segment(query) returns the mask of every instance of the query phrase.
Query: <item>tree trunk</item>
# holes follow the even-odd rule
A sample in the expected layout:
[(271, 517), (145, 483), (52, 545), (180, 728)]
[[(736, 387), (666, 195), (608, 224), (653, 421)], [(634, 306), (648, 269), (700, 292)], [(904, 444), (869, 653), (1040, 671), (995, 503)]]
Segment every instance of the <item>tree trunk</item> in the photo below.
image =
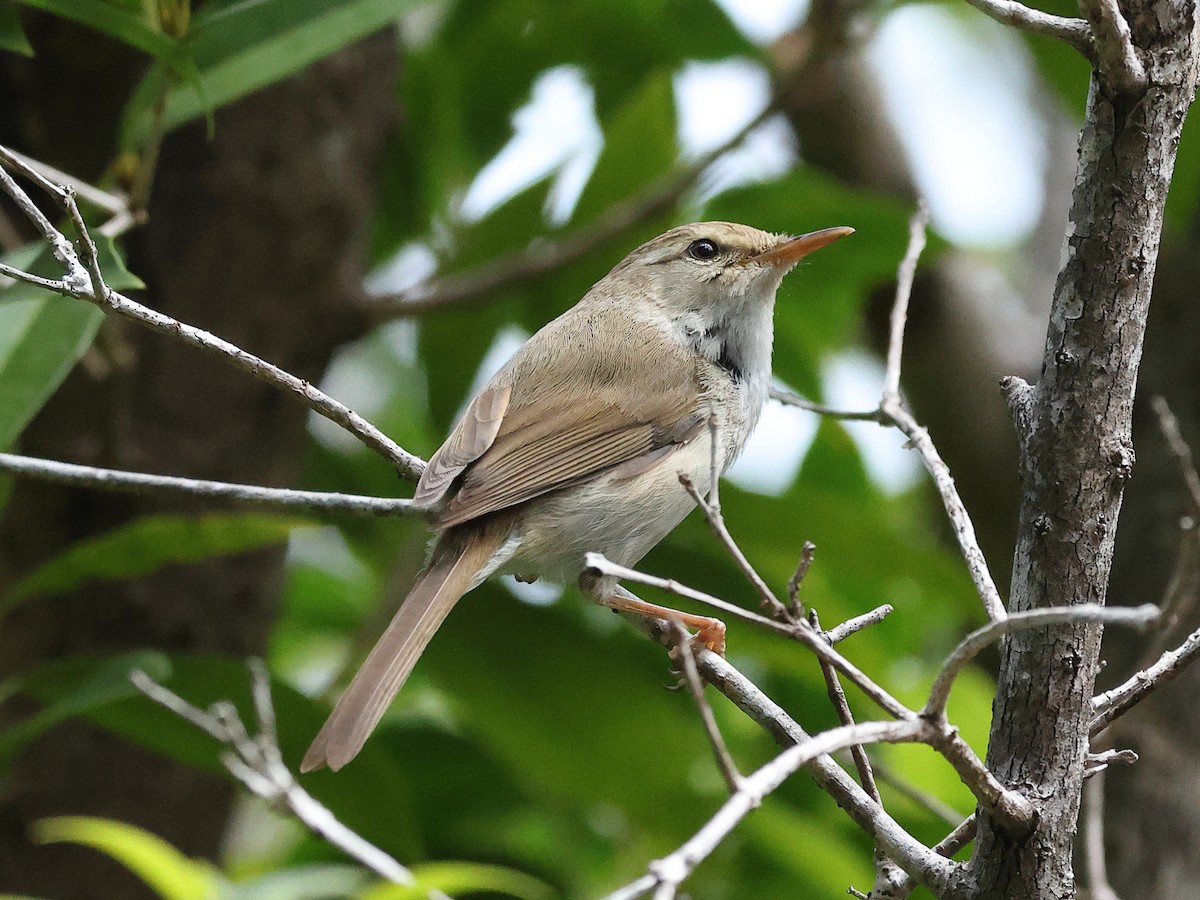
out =
[[(1184, 117), (1194, 94), (1196, 9), (1184, 1), (1154, 4), (1141, 0), (1125, 5), (1135, 45), (1143, 49), (1151, 84), (1142, 91), (1119, 92), (1102, 77), (1093, 77), (1072, 204), (1068, 258), (1056, 286), (1040, 380), (1034, 389), (1022, 385), (1009, 392), (1022, 442), (1022, 497), (1011, 596), (1013, 610), (1105, 602), (1123, 488), (1133, 466), (1132, 409), (1167, 192)], [(1089, 703), (1097, 670), (1100, 628), (1081, 626), (1013, 633), (1003, 645), (987, 765), (1005, 784), (1026, 794), (1040, 813), (1033, 834), (1007, 834), (980, 809), (979, 834), (971, 865), (978, 898), (1074, 898), (1072, 853), (1088, 739)]]

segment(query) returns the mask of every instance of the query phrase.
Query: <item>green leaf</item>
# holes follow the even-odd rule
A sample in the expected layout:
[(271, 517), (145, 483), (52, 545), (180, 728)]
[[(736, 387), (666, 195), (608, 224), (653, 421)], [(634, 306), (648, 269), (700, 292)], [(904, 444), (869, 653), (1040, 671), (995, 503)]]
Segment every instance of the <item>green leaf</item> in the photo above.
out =
[(144, 830), (128, 824), (100, 818), (77, 816), (63, 816), (41, 820), (33, 825), (34, 839), (39, 843), (71, 843), (94, 848), (123, 864), (137, 875), (165, 900), (208, 900), (216, 894), (223, 880), (210, 864), (188, 858), (166, 842)]
[[(60, 296), (39, 287), (19, 282), (0, 290), (0, 449), (7, 449), (66, 376), (74, 364), (89, 346), (104, 316), (103, 312), (84, 301)], [(29, 245), (4, 256), (5, 263), (45, 277), (60, 278), (63, 270), (45, 246)], [(111, 287), (117, 290), (145, 286), (129, 272), (111, 240), (102, 236), (97, 243), (101, 267)]]
[(172, 564), (186, 564), (213, 557), (239, 554), (286, 541), (291, 529), (309, 524), (303, 520), (256, 514), (214, 513), (196, 517), (173, 515), (151, 516), (141, 518), (98, 536), (75, 543), (37, 568), (14, 586), (0, 605), (0, 614), (7, 612), (16, 604), (33, 597), (66, 592), (89, 582), (140, 577)]
[[(694, 766), (713, 771), (703, 733), (685, 692), (671, 694), (663, 690), (668, 664), (664, 652), (606, 612), (590, 606), (573, 590), (560, 603), (537, 608), (512, 600), (497, 584), (478, 587), (450, 616), (424, 654), (416, 671), (418, 678), (432, 676), (461, 722), (507, 769), (513, 778), (536, 794), (551, 794), (576, 808), (619, 801), (637, 821), (652, 821), (662, 808), (674, 809), (673, 822), (663, 826), (675, 838), (701, 815), (713, 797), (698, 791), (691, 775)], [(578, 762), (582, 759), (604, 760), (606, 771), (624, 773), (620, 779), (605, 777)], [(416, 696), (411, 690), (407, 699), (401, 692), (401, 709)], [(665, 757), (674, 760), (671, 768), (660, 765)], [(719, 778), (711, 788), (719, 792)]]
[(101, 32), (160, 59), (168, 59), (175, 54), (178, 44), (151, 24), (145, 15), (104, 0), (15, 0), (20, 3), (72, 20)]
[(6, 765), (16, 751), (53, 726), (69, 718), (89, 712), (117, 701), (140, 695), (129, 679), (130, 672), (142, 670), (156, 680), (162, 680), (170, 674), (170, 663), (162, 654), (150, 651), (141, 651), (106, 660), (81, 674), (77, 667), (41, 669), (30, 675), (19, 679), (13, 688), (40, 694), (47, 691), (55, 695), (41, 710), (0, 732), (0, 767)]
[[(355, 0), (333, 4), (325, 0), (241, 0), (233, 2), (207, 4), (194, 16), (186, 44), (189, 58), (195, 67), (196, 84), (183, 83), (169, 89), (161, 125), (168, 130), (276, 82), (374, 32), (422, 4), (425, 0)], [(151, 130), (162, 85), (162, 69), (148, 73), (127, 108), (122, 136), (123, 147), (137, 147)]]
[(670, 72), (660, 69), (649, 74), (636, 90), (603, 123), (605, 147), (572, 215), (574, 222), (588, 221), (605, 211), (612, 203), (625, 197), (669, 171), (678, 157), (674, 91)]
[(34, 56), (34, 51), (27, 38), (23, 28), (17, 8), (11, 0), (0, 0), (0, 51), (7, 51), (28, 57)]
[(0, 448), (8, 449), (24, 428), (66, 376), (76, 361), (90, 345), (104, 315), (100, 310), (80, 301), (59, 297), (47, 297), (39, 300), (22, 300), (0, 303)]
[(437, 890), (453, 896), (481, 893), (499, 894), (524, 900), (550, 900), (556, 895), (549, 885), (529, 875), (503, 866), (466, 862), (435, 862), (413, 867), (412, 871), (417, 880), (415, 885), (405, 886), (388, 883), (379, 885), (360, 894), (358, 900), (425, 900), (430, 891)]
[(1166, 222), (1171, 238), (1183, 241), (1189, 240), (1188, 229), (1195, 218), (1197, 209), (1200, 204), (1200, 117), (1190, 116), (1185, 120), (1165, 210)]
[[(131, 742), (206, 772), (229, 778), (219, 759), (219, 743), (186, 721), (139, 694), (130, 694), (126, 676), (130, 668), (143, 668), (152, 677), (201, 710), (222, 699), (234, 703), (247, 727), (253, 729), (255, 722), (247, 669), (241, 662), (211, 655), (140, 655), (107, 659), (92, 655), (76, 654), (41, 665), (21, 682), (19, 690), (48, 706), (70, 703), (81, 692), (80, 683), (112, 684), (112, 696), (101, 698), (102, 690), (96, 689), (97, 703), (74, 701), (86, 719)], [(345, 825), (400, 860), (419, 855), (419, 841), (404, 776), (374, 741), (368, 743), (353, 765), (335, 774), (327, 770), (304, 777), (304, 787), (333, 812)], [(273, 680), (271, 687), (279, 744), (285, 759), (294, 767), (327, 715), (328, 707), (304, 696), (288, 685)]]
[(276, 870), (247, 882), (237, 882), (229, 896), (231, 900), (332, 900), (353, 896), (362, 889), (369, 877), (366, 871), (359, 866), (327, 864), (315, 864)]

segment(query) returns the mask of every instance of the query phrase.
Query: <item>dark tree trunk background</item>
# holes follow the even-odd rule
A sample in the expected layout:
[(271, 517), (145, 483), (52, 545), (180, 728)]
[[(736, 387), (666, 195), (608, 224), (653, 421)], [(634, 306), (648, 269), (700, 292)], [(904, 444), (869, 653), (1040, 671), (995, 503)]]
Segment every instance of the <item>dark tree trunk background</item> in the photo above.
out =
[[(1149, 401), (1156, 394), (1165, 397), (1179, 420), (1184, 438), (1200, 456), (1200, 311), (1195, 287), (1200, 277), (1200, 231), (1194, 224), (1190, 232), (1163, 247), (1146, 337), (1146, 348), (1134, 421), (1137, 465), (1126, 496), (1118, 539), (1110, 597), (1116, 603), (1157, 602), (1165, 593), (1181, 543), (1180, 517), (1190, 514), (1178, 464), (1168, 451)], [(1122, 900), (1190, 896), (1200, 879), (1200, 758), (1194, 750), (1200, 737), (1200, 670), (1192, 667), (1167, 691), (1154, 696), (1111, 729), (1110, 743), (1135, 749), (1141, 758), (1135, 766), (1112, 769), (1105, 777), (1109, 826), (1106, 834), (1111, 881)], [(1109, 671), (1101, 678), (1107, 688), (1143, 660), (1146, 638), (1109, 632), (1103, 648)], [(1195, 531), (1190, 535), (1192, 564), (1183, 585), (1184, 616), (1164, 638), (1173, 647), (1200, 624)]]
[[(306, 379), (319, 380), (333, 350), (365, 327), (357, 315), (380, 155), (395, 118), (396, 39), (386, 31), (220, 112), (211, 142), (202, 124), (186, 127), (166, 140), (150, 202), (151, 227), (126, 239), (132, 269), (150, 286), (149, 305), (222, 336)], [(301, 469), (307, 414), (297, 402), (212, 358), (129, 324), (107, 321), (96, 345), (21, 439), (23, 452), (85, 464), (275, 486), (293, 485)], [(37, 848), (28, 842), (28, 824), (48, 814), (92, 814), (142, 825), (191, 856), (215, 857), (233, 797), (230, 785), (136, 748), (79, 721), (55, 728), (21, 756), (0, 788), (0, 890), (69, 898), (125, 898), (151, 896), (145, 886), (98, 852), (65, 846)], [(0, 678), (77, 651), (111, 652), (143, 647), (228, 654), (235, 659), (263, 652), (275, 609), (284, 550), (279, 548), (167, 571), (134, 582), (97, 585), (67, 596), (28, 604), (6, 619), (0, 635)], [(3, 140), (81, 177), (96, 179), (113, 156), (113, 126), (132, 79), (131, 52), (56, 20), (30, 21), (38, 56), (30, 61), (2, 56)], [(0, 589), (64, 546), (147, 513), (165, 510), (164, 503), (23, 482), (16, 485), (0, 526)], [(14, 702), (0, 711), (0, 724), (9, 724), (31, 710)]]

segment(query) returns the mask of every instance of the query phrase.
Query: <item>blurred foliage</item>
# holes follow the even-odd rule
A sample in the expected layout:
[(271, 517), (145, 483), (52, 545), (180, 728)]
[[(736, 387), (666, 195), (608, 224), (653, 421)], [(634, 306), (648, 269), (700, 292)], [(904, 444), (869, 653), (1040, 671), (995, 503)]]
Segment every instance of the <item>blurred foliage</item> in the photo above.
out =
[[(103, 31), (152, 61), (125, 114), (128, 147), (280, 78), (415, 8), (403, 31), (404, 76), (396, 92), (405, 117), (387, 156), (374, 231), (377, 262), (418, 241), (432, 251), (442, 272), (461, 272), (579, 228), (680, 165), (673, 77), (688, 60), (770, 59), (736, 29), (714, 3), (677, 0), (462, 0), (458, 2), (274, 0), (215, 0), (165, 27), (154, 4), (117, 0), (20, 0)], [(416, 870), (424, 887), (531, 898), (594, 896), (635, 876), (694, 832), (722, 801), (725, 791), (689, 695), (667, 690), (674, 679), (666, 654), (622, 621), (569, 592), (554, 602), (526, 603), (504, 584), (487, 584), (469, 596), (449, 619), (363, 754), (342, 772), (307, 775), (304, 785), (351, 827)], [(385, 325), (342, 353), (332, 370), (371, 376), (361, 411), (415, 452), (428, 456), (450, 425), (498, 335), (532, 331), (571, 304), (630, 248), (673, 223), (704, 216), (794, 232), (848, 223), (858, 234), (813, 258), (784, 283), (777, 312), (776, 371), (792, 387), (819, 400), (827, 362), (861, 339), (867, 296), (888, 284), (904, 249), (908, 209), (895, 199), (853, 189), (799, 162), (782, 176), (725, 190), (699, 204), (692, 194), (561, 268), (412, 324)], [(829, 626), (889, 601), (895, 614), (844, 645), (856, 663), (910, 702), (919, 703), (943, 655), (981, 616), (976, 596), (925, 486), (898, 493), (873, 481), (842, 425), (823, 420), (794, 480), (778, 497), (725, 487), (721, 497), (730, 528), (769, 584), (782, 593), (806, 538), (819, 552), (800, 596)], [(291, 536), (288, 571), (270, 655), (284, 756), (295, 764), (328, 710), (329, 699), (378, 634), (420, 564), (427, 533), (417, 521), (356, 520), (317, 529), (289, 519), (229, 516), (148, 518), (76, 546), (29, 574), (7, 599), (29, 602), (88, 580), (123, 578), (208, 555), (237, 553)], [(44, 702), (43, 713), (0, 736), (0, 766), (31, 737), (68, 715), (84, 715), (128, 739), (207, 771), (221, 772), (213, 742), (132, 691), (127, 671), (144, 668), (197, 706), (231, 698), (249, 719), (246, 672), (238, 660), (143, 653), (114, 659), (67, 657), (0, 687), (0, 694), (21, 690)], [(687, 884), (689, 893), (707, 898), (830, 896), (871, 883), (870, 845), (828, 798), (797, 776), (753, 814)], [(131, 867), (162, 897), (418, 896), (378, 885), (313, 836), (297, 830), (254, 860), (234, 847), (241, 876), (187, 859), (149, 833), (103, 820), (59, 819), (43, 823), (40, 839), (87, 844)], [(467, 186), (512, 136), (512, 120), (540, 74), (563, 65), (577, 67), (593, 90), (604, 150), (567, 223), (548, 222), (546, 204), (553, 171), (474, 222), (455, 212)], [(0, 291), (0, 448), (9, 445), (87, 347), (100, 314), (84, 305), (19, 286)], [(812, 732), (836, 724), (817, 664), (796, 646), (732, 622), (729, 657)], [(751, 606), (754, 594), (700, 519), (694, 515), (649, 556), (642, 567)], [(318, 431), (309, 455), (305, 487), (386, 494), (398, 491), (393, 471), (367, 451)], [(923, 747), (876, 750), (894, 773), (965, 814), (973, 804), (949, 767)], [(1027, 38), (1036, 69), (1074, 116), (1082, 109), (1087, 67), (1063, 45)], [(990, 713), (990, 678), (973, 670), (956, 687), (951, 710), (964, 735), (982, 751)], [(715, 714), (743, 771), (767, 761), (776, 750), (765, 734), (716, 694)], [(948, 828), (935, 814), (884, 786), (890, 808), (919, 838), (936, 842)], [(0, 2), (0, 51), (30, 52), (13, 4)], [(1200, 151), (1189, 128), (1177, 176), (1193, 187), (1200, 175)], [(132, 286), (116, 250), (106, 245), (106, 271), (117, 286)], [(1171, 209), (1174, 228), (1189, 224), (1195, 189)], [(38, 250), (26, 248), (4, 261), (28, 265)], [(1047, 9), (1073, 15), (1074, 4), (1056, 0)], [(876, 713), (852, 695), (859, 716)]]

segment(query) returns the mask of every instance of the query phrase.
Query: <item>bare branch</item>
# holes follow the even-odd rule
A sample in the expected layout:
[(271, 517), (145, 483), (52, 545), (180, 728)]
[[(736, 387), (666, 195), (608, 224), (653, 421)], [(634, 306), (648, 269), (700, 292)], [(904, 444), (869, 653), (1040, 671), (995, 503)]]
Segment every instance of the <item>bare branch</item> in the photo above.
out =
[(904, 258), (898, 268), (896, 293), (890, 320), (890, 331), (885, 382), (879, 407), (880, 421), (894, 425), (908, 437), (935, 483), (986, 613), (993, 620), (1003, 620), (1006, 611), (979, 544), (969, 515), (958, 493), (948, 467), (938, 453), (926, 429), (920, 426), (903, 405), (899, 392), (903, 340), (909, 300), (917, 263), (925, 245), (929, 211), (922, 200), (910, 220), (908, 245)]
[[(27, 194), (4, 168), (0, 165), (0, 186), (11, 197), (28, 220), (34, 225), (51, 247), (54, 254), (66, 271), (65, 283), (78, 286), (86, 281), (86, 275), (68, 239), (58, 231)], [(0, 145), (0, 160), (8, 162), (10, 166), (44, 188), (56, 197), (61, 195), (60, 189), (46, 181), (42, 176), (14, 156), (8, 148)]]
[(792, 636), (794, 628), (709, 594), (689, 587), (675, 580), (651, 575), (614, 563), (600, 553), (587, 553), (585, 557), (585, 568), (599, 574), (656, 588), (706, 605), (732, 616), (786, 636)]
[[(586, 569), (596, 573), (664, 589), (708, 604), (803, 643), (822, 661), (831, 665), (844, 675), (883, 710), (900, 721), (909, 721), (918, 716), (833, 648), (824, 636), (802, 620), (790, 627), (739, 608), (727, 602), (685, 587), (674, 581), (655, 577), (613, 563), (597, 552), (585, 555)], [(999, 819), (1008, 822), (1017, 830), (1027, 827), (1032, 820), (1033, 808), (1022, 795), (1003, 786), (944, 718), (921, 717), (932, 725), (923, 739), (943, 755), (983, 806)]]
[(953, 528), (962, 554), (988, 617), (993, 620), (1002, 620), (1007, 613), (978, 542), (971, 519), (958, 493), (948, 467), (939, 455), (928, 433), (905, 408), (899, 393), (903, 340), (908, 305), (917, 262), (925, 243), (928, 214), (923, 202), (910, 219), (908, 248), (898, 269), (896, 293), (890, 321), (890, 332), (885, 380), (879, 407), (872, 411), (843, 411), (808, 402), (789, 392), (773, 390), (771, 396), (783, 402), (839, 419), (873, 421), (899, 428), (918, 452), (925, 467), (933, 479)]
[(1165, 399), (1160, 395), (1156, 395), (1150, 400), (1158, 421), (1159, 426), (1169, 449), (1176, 460), (1186, 485), (1193, 516), (1200, 519), (1200, 474), (1197, 470), (1191, 448), (1182, 436), (1178, 420)]
[(933, 478), (954, 529), (956, 537), (974, 583), (989, 619), (1002, 620), (1007, 614), (977, 539), (971, 519), (958, 493), (948, 467), (942, 459), (927, 432), (898, 401), (883, 400), (879, 409), (868, 411), (851, 411), (839, 410), (812, 403), (789, 392), (773, 389), (770, 396), (784, 403), (834, 418), (845, 420), (872, 421), (894, 426), (904, 433), (919, 454), (926, 469)]
[[(820, 665), (827, 688), (827, 693), (842, 725), (851, 726), (856, 724), (844, 691), (841, 686), (836, 670), (823, 660)], [(875, 780), (870, 760), (861, 744), (855, 744), (849, 748), (864, 791), (877, 803), (882, 807), (882, 801)], [(810, 610), (809, 621), (815, 630), (822, 631), (816, 610)]]
[(1153, 691), (1173, 680), (1200, 655), (1200, 629), (1196, 629), (1177, 649), (1165, 653), (1150, 667), (1138, 672), (1121, 685), (1094, 697), (1091, 702), (1092, 716), (1090, 731), (1094, 736), (1144, 699)]
[(1146, 70), (1134, 47), (1130, 28), (1121, 11), (1116, 0), (1079, 0), (1079, 5), (1090, 25), (1097, 64), (1100, 73), (1115, 89), (1134, 93), (1148, 84)]
[(267, 383), (295, 394), (310, 408), (351, 432), (362, 442), (391, 461), (403, 475), (416, 479), (423, 471), (424, 461), (400, 447), (372, 424), (305, 381), (208, 332), (159, 313), (106, 286), (100, 271), (95, 247), (70, 189), (57, 186), (16, 157), (6, 148), (0, 146), (0, 159), (45, 189), (62, 207), (75, 226), (84, 258), (82, 263), (70, 241), (54, 227), (4, 169), (0, 166), (0, 184), (48, 240), (66, 271), (62, 284), (52, 287), (73, 297), (94, 303), (106, 311), (132, 320), (204, 351), (215, 354)]
[(678, 477), (681, 484), (701, 510), (712, 531), (724, 546), (740, 570), (750, 583), (759, 597), (762, 606), (770, 610), (776, 619), (785, 622), (792, 621), (787, 609), (778, 599), (747, 559), (726, 527), (719, 505), (714, 505), (706, 500), (689, 477), (681, 472)]
[[(608, 900), (638, 897), (655, 888), (667, 887), (667, 893), (658, 892), (655, 896), (674, 896), (674, 888), (683, 882), (748, 813), (798, 769), (822, 756), (853, 745), (880, 742), (910, 742), (919, 739), (925, 728), (925, 723), (910, 721), (872, 722), (832, 729), (784, 751), (771, 761), (744, 779), (739, 789), (693, 837), (673, 853), (647, 866), (653, 881), (649, 886), (644, 878), (609, 896)], [(939, 866), (931, 854), (926, 861), (933, 879), (943, 882), (951, 877), (952, 865), (944, 860)]]
[(1146, 628), (1160, 616), (1158, 608), (1150, 604), (1134, 607), (1107, 607), (1096, 604), (1080, 604), (1073, 606), (1051, 607), (1015, 613), (1003, 620), (991, 622), (968, 635), (950, 654), (935, 680), (925, 707), (920, 715), (945, 720), (946, 707), (953, 682), (970, 661), (983, 649), (1013, 631), (1062, 624), (1098, 623), (1127, 625), (1136, 628)]
[(375, 321), (423, 314), (430, 311), (463, 304), (498, 299), (505, 288), (550, 273), (583, 257), (598, 247), (624, 233), (637, 224), (674, 206), (713, 162), (735, 147), (777, 110), (770, 105), (726, 142), (679, 172), (667, 174), (627, 200), (614, 204), (588, 224), (555, 240), (538, 240), (522, 250), (454, 275), (446, 275), (398, 293), (377, 295), (369, 299), (366, 312)]
[(919, 200), (916, 210), (910, 218), (908, 245), (904, 256), (898, 268), (895, 297), (890, 317), (890, 328), (884, 387), (881, 408), (891, 403), (898, 405), (900, 401), (899, 385), (901, 372), (903, 343), (908, 308), (917, 264), (926, 244), (926, 234), (929, 221), (929, 210), (924, 200)]
[(403, 449), (375, 426), (344, 405), (328, 396), (311, 384), (259, 358), (208, 332), (183, 323), (143, 306), (117, 292), (111, 292), (109, 308), (112, 312), (198, 348), (225, 358), (228, 362), (265, 382), (294, 394), (312, 410), (336, 423), (355, 436), (365, 445), (391, 461), (401, 475), (416, 480), (424, 469), (424, 461)]
[(1087, 58), (1092, 60), (1094, 53), (1091, 38), (1091, 30), (1087, 22), (1082, 19), (1055, 16), (1026, 6), (1014, 0), (966, 0), (970, 5), (997, 21), (1027, 32), (1056, 38), (1072, 46)]
[(1007, 613), (980, 546), (969, 514), (962, 501), (948, 467), (942, 459), (925, 428), (919, 425), (909, 412), (898, 403), (890, 403), (885, 400), (881, 410), (895, 426), (905, 434), (920, 456), (925, 467), (933, 479), (953, 528), (962, 554), (988, 617), (994, 621), (1003, 621)]
[(810, 401), (792, 392), (773, 387), (768, 391), (771, 398), (788, 405), (834, 419), (854, 421), (870, 421), (882, 424), (881, 414), (878, 408), (867, 410), (843, 410)]
[(1085, 779), (1100, 775), (1113, 764), (1132, 765), (1139, 761), (1139, 755), (1131, 749), (1108, 749), (1100, 752), (1089, 752), (1085, 764), (1085, 770), (1084, 775)]
[[(859, 785), (830, 756), (821, 756), (806, 766), (807, 770), (818, 786), (832, 797), (851, 819), (909, 873), (915, 873), (923, 884), (936, 885), (941, 877), (939, 868), (929, 869), (931, 851), (909, 834), (861, 789)], [(792, 746), (811, 739), (805, 730), (751, 681), (721, 656), (709, 650), (702, 650), (695, 656), (700, 675), (766, 731), (782, 746)], [(670, 641), (667, 623), (655, 622), (650, 632), (662, 643)]]
[(1083, 844), (1088, 880), (1088, 891), (1090, 900), (1120, 900), (1108, 881), (1104, 843), (1104, 776), (1100, 775), (1086, 782), (1083, 789), (1084, 822), (1083, 826), (1084, 836)]
[(897, 719), (906, 720), (916, 717), (916, 713), (908, 708), (833, 648), (827, 640), (802, 620), (791, 625), (777, 622), (710, 595), (687, 587), (673, 580), (656, 577), (613, 563), (601, 554), (592, 552), (585, 555), (585, 568), (598, 574), (648, 585), (692, 599), (802, 643), (816, 654), (818, 658), (829, 662), (886, 712)]
[(57, 293), (66, 293), (68, 289), (64, 281), (47, 279), (14, 267), (4, 263), (0, 263), (0, 274), (17, 281), (21, 281)]
[(258, 722), (258, 736), (250, 736), (231, 703), (216, 703), (210, 711), (202, 711), (140, 671), (130, 673), (130, 681), (148, 698), (183, 718), (221, 743), (226, 749), (221, 758), (227, 770), (252, 792), (274, 804), (282, 804), (305, 826), (380, 876), (396, 884), (413, 885), (415, 880), (411, 872), (391, 857), (339, 822), (330, 811), (300, 787), (282, 760), (275, 734), (275, 719), (266, 670), (259, 660), (250, 662), (252, 690)]
[[(936, 853), (947, 858), (951, 858), (973, 841), (977, 832), (976, 815), (972, 814), (967, 817), (931, 849)], [(908, 897), (918, 884), (911, 874), (907, 874), (904, 879), (893, 885), (890, 900), (903, 900)]]
[(713, 711), (704, 693), (704, 684), (699, 675), (690, 638), (683, 626), (678, 621), (671, 621), (671, 625), (675, 638), (675, 651), (685, 683), (689, 689), (696, 703), (718, 766), (731, 794), (738, 790), (742, 781), (742, 777), (726, 745), (717, 725)]
[(884, 604), (861, 615), (848, 620), (824, 632), (824, 636), (834, 646), (869, 626), (879, 623), (894, 611), (894, 607), (890, 604)]
[(7, 155), (1, 154), (7, 161), (20, 163), (24, 167), (23, 171), (33, 171), (45, 179), (38, 184), (44, 188), (46, 184), (71, 188), (81, 198), (113, 216), (117, 216), (128, 212), (128, 200), (122, 193), (103, 190), (94, 186), (48, 164), (32, 158), (9, 148), (3, 148)]
[(787, 585), (787, 594), (789, 602), (787, 611), (793, 619), (802, 617), (804, 613), (803, 606), (798, 599), (799, 589), (813, 562), (817, 546), (807, 539), (802, 545), (800, 557), (796, 568)]
[(188, 496), (232, 502), (239, 505), (283, 511), (298, 511), (357, 516), (391, 516), (412, 512), (411, 500), (405, 499), (273, 488), (99, 468), (0, 452), (0, 470), (45, 481), (147, 496), (175, 497)]

